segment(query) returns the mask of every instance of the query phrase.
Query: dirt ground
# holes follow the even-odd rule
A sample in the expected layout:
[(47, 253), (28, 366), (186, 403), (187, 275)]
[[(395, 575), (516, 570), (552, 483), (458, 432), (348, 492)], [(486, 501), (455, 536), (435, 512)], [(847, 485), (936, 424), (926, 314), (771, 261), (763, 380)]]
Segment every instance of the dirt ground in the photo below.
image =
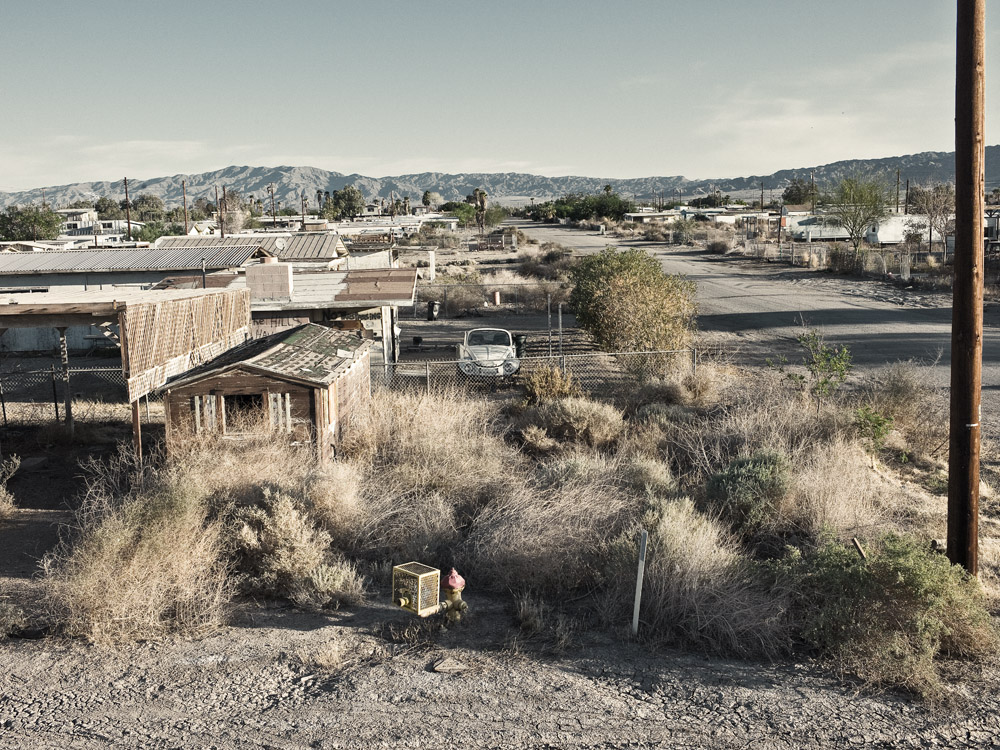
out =
[[(277, 604), (245, 603), (233, 609), (230, 624), (206, 639), (147, 642), (117, 650), (50, 636), (0, 641), (0, 748), (194, 747), (349, 748), (429, 747), (536, 748), (653, 748), (1000, 747), (1000, 663), (954, 666), (955, 705), (935, 709), (900, 694), (866, 694), (807, 659), (774, 664), (720, 659), (641, 645), (630, 638), (626, 624), (613, 633), (581, 628), (562, 652), (546, 639), (525, 639), (517, 628), (509, 600), (482, 594), (471, 579), (465, 595), (472, 613), (461, 625), (443, 633), (390, 606), (386, 590), (374, 590), (366, 606), (327, 614), (310, 614)], [(700, 285), (702, 343), (732, 361), (751, 364), (776, 352), (794, 352), (794, 309), (829, 327), (834, 339), (854, 342), (864, 366), (874, 366), (899, 352), (932, 350), (940, 338), (941, 296), (919, 295), (785, 267), (659, 251), (666, 266), (682, 266)], [(116, 434), (95, 432), (93, 443), (70, 450), (46, 433), (6, 434), (3, 450), (17, 449), (27, 462), (9, 485), (21, 509), (0, 525), (0, 596), (31, 604), (38, 592), (38, 560), (56, 541), (80, 488), (81, 462), (89, 453), (113, 451)], [(426, 348), (404, 351), (404, 357), (439, 359), (468, 327), (498, 324), (529, 335), (529, 354), (547, 353), (547, 319), (538, 314), (437, 321), (402, 320), (403, 343), (421, 335)], [(599, 249), (607, 240), (578, 233), (579, 251)], [(590, 346), (566, 319), (567, 346)], [(918, 333), (897, 341), (899, 329)]]

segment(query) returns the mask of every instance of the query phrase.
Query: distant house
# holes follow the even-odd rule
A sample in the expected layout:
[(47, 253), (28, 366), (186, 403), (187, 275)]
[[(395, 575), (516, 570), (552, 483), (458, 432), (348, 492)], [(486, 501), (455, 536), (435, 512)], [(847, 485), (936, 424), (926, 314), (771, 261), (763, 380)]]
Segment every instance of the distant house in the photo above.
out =
[(196, 434), (217, 433), (236, 439), (251, 429), (266, 426), (273, 431), (290, 435), (295, 442), (311, 447), (322, 461), (331, 457), (353, 413), (370, 400), (369, 342), (353, 332), (346, 332), (314, 324), (307, 324), (243, 344), (198, 367), (167, 382), (162, 388), (168, 444)]
[(872, 224), (866, 232), (864, 238), (867, 243), (877, 246), (900, 244), (906, 241), (907, 234), (916, 234), (925, 242), (930, 234), (933, 242), (937, 243), (944, 241), (939, 232), (935, 231), (929, 231), (929, 224), (927, 215), (903, 214), (905, 215), (894, 214)]

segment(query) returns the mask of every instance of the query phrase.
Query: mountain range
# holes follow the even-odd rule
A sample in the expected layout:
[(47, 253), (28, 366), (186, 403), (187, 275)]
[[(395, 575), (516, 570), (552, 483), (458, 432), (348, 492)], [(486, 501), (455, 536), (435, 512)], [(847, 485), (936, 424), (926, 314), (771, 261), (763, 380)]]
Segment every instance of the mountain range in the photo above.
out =
[[(384, 177), (344, 174), (311, 167), (265, 167), (235, 166), (198, 174), (182, 174), (128, 182), (131, 198), (146, 192), (161, 197), (168, 207), (182, 204), (182, 180), (185, 184), (189, 204), (202, 197), (214, 202), (216, 188), (227, 187), (269, 202), (268, 186), (273, 184), (275, 201), (297, 209), (302, 193), (313, 206), (317, 190), (333, 192), (353, 183), (371, 200), (407, 196), (417, 204), (426, 190), (439, 193), (445, 201), (462, 199), (476, 188), (484, 188), (494, 203), (520, 205), (573, 193), (592, 194), (609, 185), (620, 194), (647, 201), (659, 194), (668, 200), (673, 196), (694, 197), (716, 190), (735, 196), (753, 195), (763, 187), (770, 192), (783, 190), (792, 179), (813, 179), (821, 186), (833, 184), (851, 171), (864, 170), (889, 174), (892, 180), (899, 169), (901, 181), (919, 184), (948, 182), (954, 179), (954, 152), (927, 152), (888, 158), (841, 161), (818, 166), (776, 171), (770, 175), (694, 180), (679, 176), (646, 177), (621, 179), (575, 176), (549, 177), (520, 173), (479, 173), (449, 174), (433, 172)], [(75, 183), (16, 192), (0, 192), (0, 207), (43, 202), (58, 207), (82, 200), (93, 201), (104, 195), (119, 200), (125, 197), (122, 180)], [(989, 176), (1000, 173), (1000, 146), (986, 147), (987, 191), (1000, 184), (1000, 177), (992, 181)]]

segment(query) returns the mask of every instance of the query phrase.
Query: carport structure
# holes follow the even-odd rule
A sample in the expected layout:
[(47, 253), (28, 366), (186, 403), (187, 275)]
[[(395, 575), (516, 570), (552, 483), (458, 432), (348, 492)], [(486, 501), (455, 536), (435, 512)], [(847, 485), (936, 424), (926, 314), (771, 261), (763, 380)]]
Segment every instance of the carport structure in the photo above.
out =
[(49, 292), (45, 293), (0, 295), (0, 336), (10, 328), (52, 327), (59, 333), (60, 355), (65, 393), (65, 417), (68, 430), (73, 431), (72, 399), (69, 387), (69, 357), (65, 331), (69, 326), (95, 326), (120, 346), (123, 373), (127, 384), (136, 450), (141, 454), (141, 432), (139, 414), (139, 400), (170, 378), (203, 363), (245, 341), (250, 335), (250, 291), (237, 289), (216, 289), (148, 291), (110, 290)]

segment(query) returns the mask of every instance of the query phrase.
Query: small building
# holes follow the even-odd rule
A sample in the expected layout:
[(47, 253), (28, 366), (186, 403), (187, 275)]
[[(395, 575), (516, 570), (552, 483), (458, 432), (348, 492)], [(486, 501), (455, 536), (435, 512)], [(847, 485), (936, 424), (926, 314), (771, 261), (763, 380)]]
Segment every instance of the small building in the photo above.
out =
[(196, 434), (217, 433), (233, 438), (264, 425), (275, 431), (290, 434), (294, 442), (312, 447), (321, 461), (330, 458), (352, 414), (367, 403), (371, 396), (369, 350), (371, 342), (355, 334), (316, 324), (306, 324), (301, 326), (247, 342), (169, 381), (162, 387), (168, 443)]

